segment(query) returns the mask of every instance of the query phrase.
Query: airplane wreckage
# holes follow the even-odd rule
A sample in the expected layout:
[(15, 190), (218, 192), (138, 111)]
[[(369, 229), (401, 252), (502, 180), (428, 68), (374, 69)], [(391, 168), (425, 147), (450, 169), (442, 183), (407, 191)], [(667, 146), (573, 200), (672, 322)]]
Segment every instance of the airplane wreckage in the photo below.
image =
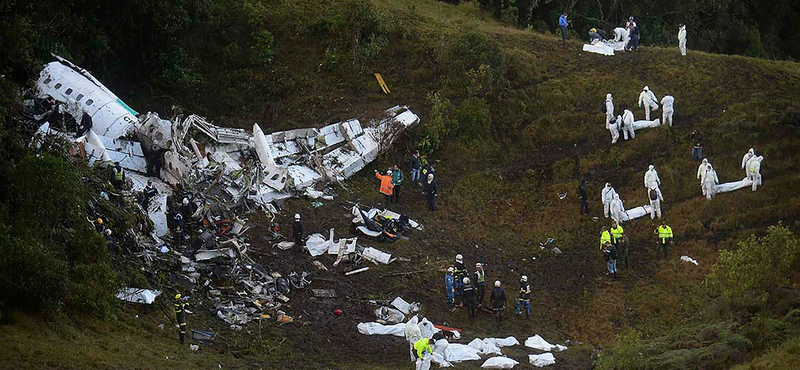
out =
[[(72, 153), (87, 158), (90, 165), (119, 163), (122, 168), (136, 173), (129, 177), (133, 190), (142, 190), (150, 176), (160, 194), (150, 205), (149, 214), (155, 225), (157, 236), (164, 236), (168, 232), (164, 212), (170, 185), (190, 186), (208, 184), (202, 192), (214, 195), (230, 204), (249, 201), (265, 210), (273, 210), (270, 202), (296, 196), (323, 197), (325, 186), (349, 178), (375, 159), (379, 153), (388, 148), (400, 132), (418, 123), (421, 119), (405, 106), (396, 106), (386, 110), (383, 117), (363, 125), (357, 118), (320, 127), (265, 133), (258, 124), (254, 124), (252, 133), (239, 129), (216, 126), (197, 115), (179, 115), (171, 120), (162, 119), (155, 113), (139, 114), (85, 70), (56, 55), (56, 61), (46, 64), (35, 84), (35, 98), (27, 103), (34, 110), (33, 118), (43, 121), (34, 138), (34, 144), (49, 134), (61, 136), (73, 143)], [(63, 117), (59, 125), (46, 119), (54, 116)]]
[[(179, 115), (168, 121), (152, 111), (142, 115), (130, 107), (87, 71), (60, 57), (54, 56), (56, 60), (45, 65), (33, 89), (25, 93), (25, 122), (37, 129), (30, 144), (38, 148), (55, 141), (68, 143), (71, 155), (87, 159), (90, 166), (120, 166), (126, 170), (118, 196), (143, 197), (149, 191), (153, 196), (136, 202), (152, 224), (140, 232), (120, 231), (134, 239), (138, 249), (137, 253), (151, 269), (163, 268), (171, 281), (191, 293), (198, 287), (209, 287), (207, 294), (218, 317), (233, 327), (272, 315), (282, 323), (292, 320), (280, 309), (289, 291), (307, 286), (313, 273), (270, 271), (248, 256), (247, 220), (239, 217), (257, 208), (275, 214), (281, 199), (298, 196), (332, 199), (327, 185), (340, 182), (352, 176), (371, 162), (406, 129), (420, 122), (420, 118), (405, 106), (395, 106), (384, 111), (383, 116), (363, 124), (356, 118), (315, 128), (306, 128), (267, 133), (256, 123), (251, 131), (217, 126), (196, 115)], [(337, 255), (336, 263), (350, 261), (354, 267), (345, 276), (365, 271), (369, 267), (355, 267), (363, 261), (386, 264), (394, 261), (390, 254), (367, 246), (357, 245), (356, 238), (334, 240), (332, 228), (328, 239), (316, 234), (308, 238), (303, 247), (314, 257), (324, 254)], [(384, 241), (390, 227), (376, 223), (391, 219), (392, 230), (421, 229), (421, 225), (389, 210), (362, 212), (356, 207), (353, 229), (363, 238)], [(151, 303), (160, 292), (126, 287), (118, 293), (118, 298), (135, 303)], [(238, 287), (235, 294), (226, 296), (208, 283), (221, 273), (230, 276)], [(283, 250), (293, 247), (293, 242), (281, 240), (280, 232), (271, 227), (273, 246)], [(192, 238), (175, 226), (175, 213), (182, 214), (180, 223), (187, 222)], [(179, 258), (181, 267), (177, 271), (172, 268)], [(314, 265), (323, 268), (322, 262), (314, 260)]]

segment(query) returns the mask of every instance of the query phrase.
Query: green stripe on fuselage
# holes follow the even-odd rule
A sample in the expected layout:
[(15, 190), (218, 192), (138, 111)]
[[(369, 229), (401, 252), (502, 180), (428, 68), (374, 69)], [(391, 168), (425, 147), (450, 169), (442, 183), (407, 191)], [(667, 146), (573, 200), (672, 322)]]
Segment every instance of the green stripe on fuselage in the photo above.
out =
[(118, 98), (116, 101), (127, 110), (132, 114), (135, 116), (138, 116), (138, 112), (137, 112), (130, 107), (126, 104), (120, 99)]

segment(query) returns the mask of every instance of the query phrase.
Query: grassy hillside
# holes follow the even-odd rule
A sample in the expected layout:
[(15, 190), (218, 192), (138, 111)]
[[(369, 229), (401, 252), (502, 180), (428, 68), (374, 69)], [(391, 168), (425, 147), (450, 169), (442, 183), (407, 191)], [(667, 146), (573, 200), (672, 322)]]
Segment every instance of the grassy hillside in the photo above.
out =
[[(188, 325), (221, 332), (219, 342), (196, 353), (177, 346), (169, 318), (158, 307), (143, 308), (120, 305), (118, 317), (101, 321), (45, 313), (31, 316), (15, 313), (0, 328), (0, 340), (13, 345), (0, 347), (0, 358), (15, 368), (210, 368), (221, 364), (223, 368), (410, 368), (402, 339), (360, 336), (355, 329), (357, 322), (373, 320), (366, 299), (400, 297), (423, 302), (423, 313), (432, 320), (465, 329), (467, 337), (516, 335), (520, 340), (537, 333), (556, 343), (570, 342), (571, 349), (557, 356), (559, 369), (585, 368), (595, 347), (603, 347), (604, 368), (725, 368), (750, 361), (755, 368), (787, 366), (796, 360), (798, 323), (792, 310), (800, 308), (796, 277), (765, 288), (769, 296), (728, 295), (705, 280), (721, 250), (737, 249), (737, 243), (780, 222), (797, 232), (800, 207), (797, 146), (800, 142), (800, 69), (799, 64), (692, 52), (682, 58), (676, 48), (646, 48), (639, 52), (607, 57), (582, 52), (578, 40), (563, 49), (559, 38), (504, 26), (487, 18), (472, 4), (457, 6), (425, 0), (368, 1), (262, 3), (253, 11), (274, 38), (272, 62), (261, 67), (230, 64), (231, 43), (212, 35), (213, 27), (181, 36), (194, 74), (203, 78), (176, 81), (168, 99), (161, 94), (148, 95), (145, 84), (118, 93), (143, 108), (166, 110), (174, 102), (231, 126), (262, 122), (271, 130), (312, 125), (352, 117), (366, 117), (393, 104), (409, 104), (424, 122), (372, 167), (384, 168), (393, 162), (403, 164), (410, 148), (422, 147), (436, 164), (440, 188), (439, 211), (428, 214), (419, 191), (407, 185), (403, 203), (395, 209), (422, 221), (426, 230), (396, 244), (376, 246), (410, 259), (348, 278), (335, 271), (316, 274), (315, 287), (335, 288), (340, 298), (333, 302), (318, 301), (305, 290), (292, 295), (292, 314), (299, 319), (293, 325), (253, 324), (238, 332), (228, 330), (200, 306)], [(632, 269), (622, 269), (616, 282), (606, 278), (604, 262), (596, 250), (599, 228), (607, 223), (601, 213), (600, 186), (612, 181), (629, 208), (647, 202), (641, 178), (650, 163), (656, 165), (663, 183), (665, 217), (677, 235), (670, 261), (657, 262), (653, 248), (654, 222), (645, 217), (623, 225), (631, 239)], [(488, 264), (488, 280), (502, 279), (512, 297), (520, 274), (531, 277), (534, 299), (530, 321), (511, 317), (498, 327), (488, 316), (469, 322), (463, 309), (448, 313), (444, 302), (441, 271), (457, 253), (463, 253), (469, 266), (480, 260)], [(633, 107), (644, 84), (659, 96), (675, 96), (675, 126), (640, 131), (635, 139), (611, 145), (599, 108), (607, 92), (614, 94), (616, 108)], [(755, 193), (746, 188), (708, 201), (701, 196), (690, 154), (689, 133), (697, 127), (706, 135), (706, 153), (723, 182), (741, 180), (740, 158), (751, 146), (766, 157), (762, 166), (764, 185)], [(349, 201), (372, 206), (380, 201), (370, 167), (340, 190), (336, 200), (314, 209), (306, 200), (291, 200), (279, 219), (285, 226), (296, 211), (304, 214), (308, 231), (347, 230)], [(261, 223), (250, 232), (263, 263), (274, 268), (313, 268), (307, 255), (270, 249)], [(583, 176), (589, 180), (591, 218), (579, 215), (575, 187)], [(382, 94), (371, 73), (382, 72), (393, 93)], [(539, 243), (552, 236), (563, 255), (540, 250)], [(431, 271), (406, 277), (380, 277), (385, 274), (419, 269)], [(677, 260), (684, 253), (700, 261), (698, 267)], [(517, 349), (508, 353), (520, 361), (528, 352)], [(329, 314), (334, 307), (345, 309), (341, 319)], [(477, 369), (478, 362), (457, 367)]]

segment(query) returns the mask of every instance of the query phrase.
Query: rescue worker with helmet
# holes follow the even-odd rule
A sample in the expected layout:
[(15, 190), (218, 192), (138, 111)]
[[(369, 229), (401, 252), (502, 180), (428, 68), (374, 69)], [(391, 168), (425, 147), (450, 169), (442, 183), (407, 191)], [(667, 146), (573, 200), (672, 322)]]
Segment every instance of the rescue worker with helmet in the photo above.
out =
[(476, 270), (473, 274), (473, 282), (476, 289), (476, 294), (478, 306), (484, 305), (483, 304), (485, 288), (485, 272), (482, 263), (475, 263)]
[(384, 195), (385, 200), (384, 204), (388, 205), (390, 203), (393, 192), (394, 187), (393, 183), (392, 170), (387, 170), (386, 175), (382, 175), (375, 169), (375, 177), (380, 180), (380, 190), (379, 188), (380, 193)]
[(455, 297), (460, 300), (458, 304), (459, 307), (463, 306), (462, 290), (463, 284), (463, 280), (467, 275), (467, 270), (463, 262), (463, 257), (461, 254), (457, 254), (455, 259), (453, 276), (455, 281)]
[(529, 318), (530, 316), (530, 297), (531, 289), (528, 280), (527, 276), (523, 275), (520, 280), (519, 296), (517, 300), (515, 309), (517, 318), (521, 313), (521, 308), (524, 306), (526, 313), (526, 317)]
[(185, 316), (186, 306), (187, 305), (186, 300), (189, 297), (184, 297), (179, 293), (175, 295), (174, 304), (176, 319), (179, 325), (180, 331), (179, 337), (181, 344), (185, 344), (186, 328), (186, 320)]

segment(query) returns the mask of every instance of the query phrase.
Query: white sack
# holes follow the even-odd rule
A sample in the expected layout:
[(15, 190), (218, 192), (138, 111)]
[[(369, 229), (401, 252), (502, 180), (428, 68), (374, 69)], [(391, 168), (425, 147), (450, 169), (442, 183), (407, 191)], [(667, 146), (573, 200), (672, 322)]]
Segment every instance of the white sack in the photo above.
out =
[(538, 349), (544, 351), (549, 351), (553, 350), (558, 351), (562, 351), (567, 349), (567, 347), (559, 345), (553, 345), (549, 343), (543, 338), (537, 334), (535, 336), (528, 338), (525, 342), (525, 346), (531, 348)]
[(534, 354), (529, 355), (529, 360), (530, 364), (538, 367), (542, 367), (551, 365), (555, 364), (555, 358), (553, 354), (549, 352), (540, 355)]
[(405, 323), (400, 323), (392, 325), (383, 325), (376, 322), (370, 322), (368, 323), (359, 323), (357, 326), (359, 333), (366, 335), (392, 335), (400, 337), (404, 337)]
[(481, 359), (477, 349), (461, 344), (450, 344), (445, 351), (445, 356), (449, 362), (454, 363), (458, 363), (466, 361), (477, 360)]
[(510, 369), (519, 363), (514, 360), (507, 357), (493, 357), (485, 361), (481, 368), (494, 369)]
[(644, 120), (637, 120), (630, 124), (636, 132), (637, 131), (644, 128), (652, 128), (659, 127), (661, 123), (659, 119), (656, 119), (652, 121)]
[(748, 187), (752, 186), (752, 181), (746, 178), (739, 181), (734, 182), (730, 182), (716, 185), (715, 186), (716, 193), (720, 193), (734, 191), (739, 189)]

